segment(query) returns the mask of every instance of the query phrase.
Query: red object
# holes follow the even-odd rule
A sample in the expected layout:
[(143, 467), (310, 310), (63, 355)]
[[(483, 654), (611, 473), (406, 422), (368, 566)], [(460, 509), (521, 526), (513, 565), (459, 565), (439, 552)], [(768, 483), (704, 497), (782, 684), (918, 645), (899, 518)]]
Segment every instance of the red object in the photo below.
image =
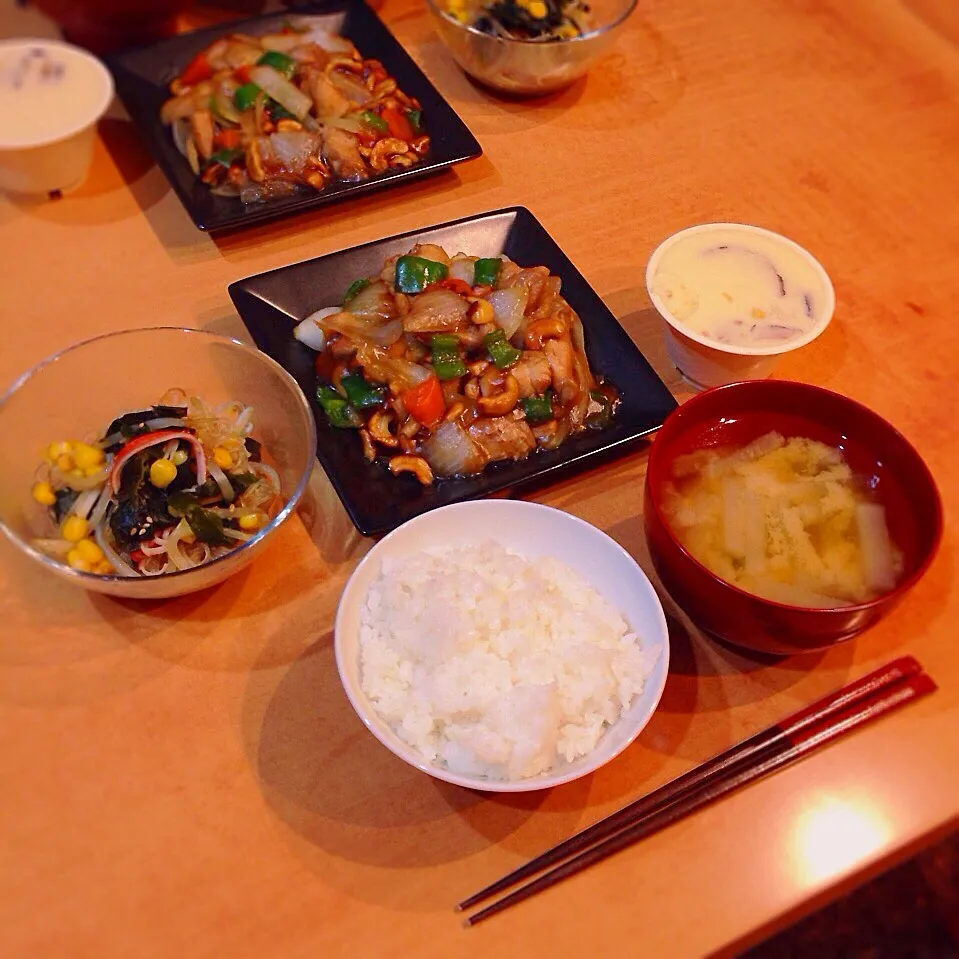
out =
[(429, 285), (428, 289), (441, 288), (449, 290), (459, 295), (470, 297), (474, 295), (473, 288), (463, 280), (455, 278), (448, 277)]
[(402, 396), (404, 404), (408, 412), (418, 421), (428, 426), (432, 425), (441, 419), (445, 411), (445, 402), (439, 379), (433, 374), (416, 386), (404, 392)]
[(241, 139), (239, 131), (232, 128), (219, 130), (215, 135), (214, 140), (215, 147), (219, 149), (235, 149), (241, 146)]
[[(647, 470), (644, 513), (645, 531), (652, 561), (665, 589), (699, 627), (729, 643), (762, 653), (786, 655), (827, 648), (867, 629), (892, 610), (927, 570), (938, 548), (944, 528), (941, 501), (932, 474), (912, 445), (879, 415), (845, 396), (805, 384), (774, 380), (754, 380), (721, 386), (694, 397), (669, 416), (651, 446)], [(904, 571), (895, 589), (867, 603), (833, 609), (806, 609), (762, 599), (725, 582), (692, 557), (671, 534), (662, 511), (662, 491), (676, 457), (696, 449), (744, 444), (774, 429), (786, 436), (804, 436), (840, 448), (853, 471), (870, 478), (877, 499), (885, 506), (891, 539), (904, 553)]]
[(143, 450), (156, 445), (161, 445), (174, 440), (183, 440), (192, 446), (196, 464), (197, 484), (202, 484), (206, 478), (205, 454), (202, 445), (193, 433), (182, 429), (166, 429), (153, 431), (134, 438), (124, 445), (117, 453), (114, 459), (109, 479), (109, 483), (114, 495), (118, 495), (123, 468), (132, 457)]
[(248, 64), (244, 64), (234, 69), (234, 77), (243, 84), (251, 82), (250, 65)]
[(207, 58), (205, 51), (200, 51), (189, 63), (179, 76), (180, 81), (187, 86), (192, 86), (205, 80), (210, 78), (214, 72)]
[(407, 117), (398, 110), (389, 108), (383, 108), (380, 115), (383, 120), (388, 124), (391, 135), (408, 143), (414, 139), (415, 135), (411, 125)]

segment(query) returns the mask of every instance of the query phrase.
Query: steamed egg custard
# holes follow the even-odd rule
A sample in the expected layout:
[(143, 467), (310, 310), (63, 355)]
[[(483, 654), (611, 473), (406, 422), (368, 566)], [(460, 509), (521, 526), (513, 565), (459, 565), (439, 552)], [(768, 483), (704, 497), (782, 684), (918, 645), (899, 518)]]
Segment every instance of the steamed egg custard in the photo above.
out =
[(903, 555), (890, 538), (883, 504), (876, 502), (865, 478), (855, 475), (838, 449), (804, 437), (786, 438), (774, 430), (739, 448), (729, 447), (699, 450), (677, 458), (664, 492), (663, 508), (668, 526), (693, 557), (722, 579), (753, 594), (785, 604), (815, 608), (830, 608), (864, 603), (894, 588), (903, 571)]
[(777, 346), (808, 333), (815, 326), (826, 300), (823, 279), (811, 263), (790, 243), (759, 232), (717, 229), (687, 234), (664, 251), (650, 286), (673, 317), (694, 333), (722, 344), (739, 347)]

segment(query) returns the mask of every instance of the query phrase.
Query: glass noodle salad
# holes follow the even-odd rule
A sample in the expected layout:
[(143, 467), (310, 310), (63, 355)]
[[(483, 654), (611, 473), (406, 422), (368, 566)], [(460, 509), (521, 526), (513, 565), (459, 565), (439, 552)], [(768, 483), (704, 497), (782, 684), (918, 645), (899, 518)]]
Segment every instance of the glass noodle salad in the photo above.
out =
[(253, 438), (253, 409), (235, 401), (212, 407), (179, 389), (171, 389), (152, 408), (124, 413), (115, 419), (97, 439), (53, 441), (45, 450), (32, 491), (33, 500), (47, 508), (55, 534), (31, 541), (36, 548), (81, 572), (103, 575), (154, 576), (197, 567), (238, 547), (269, 522), (280, 502), (280, 480), (275, 470), (262, 461), (260, 444)]

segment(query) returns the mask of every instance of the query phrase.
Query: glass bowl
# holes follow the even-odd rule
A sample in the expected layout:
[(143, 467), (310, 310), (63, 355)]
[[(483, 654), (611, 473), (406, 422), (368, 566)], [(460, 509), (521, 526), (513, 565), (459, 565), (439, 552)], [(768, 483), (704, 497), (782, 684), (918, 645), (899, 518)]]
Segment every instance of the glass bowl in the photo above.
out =
[[(309, 405), (294, 379), (268, 356), (238, 341), (198, 330), (175, 328), (153, 328), (112, 333), (76, 344), (46, 359), (15, 381), (0, 401), (0, 434), (4, 439), (4, 468), (0, 473), (0, 528), (25, 556), (65, 580), (91, 590), (122, 598), (157, 599), (190, 593), (219, 583), (251, 562), (266, 546), (276, 530), (292, 513), (309, 480), (315, 458), (315, 426)], [(249, 540), (227, 554), (195, 568), (151, 577), (106, 576), (77, 571), (32, 547), (31, 538), (50, 536), (53, 527), (46, 508), (35, 503), (30, 492), (46, 445), (56, 440), (88, 438), (106, 427), (120, 413), (154, 405), (166, 391), (177, 386), (213, 405), (235, 399), (253, 408), (254, 437), (263, 444), (264, 458), (278, 472), (285, 501), (276, 517)]]
[(606, 51), (637, 4), (638, 0), (590, 0), (590, 17), (594, 28), (578, 37), (547, 42), (493, 37), (459, 21), (445, 11), (446, 0), (426, 0), (438, 34), (462, 69), (477, 81), (504, 93), (520, 96), (538, 96), (561, 89), (585, 74)]

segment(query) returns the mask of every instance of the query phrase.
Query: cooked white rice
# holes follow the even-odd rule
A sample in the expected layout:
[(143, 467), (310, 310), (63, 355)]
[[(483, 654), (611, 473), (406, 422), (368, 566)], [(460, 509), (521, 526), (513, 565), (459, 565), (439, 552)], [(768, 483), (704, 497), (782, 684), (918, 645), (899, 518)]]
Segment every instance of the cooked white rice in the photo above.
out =
[(476, 547), (413, 554), (396, 561), (385, 561), (361, 611), (360, 652), (362, 690), (399, 737), (428, 759), (460, 774), (514, 780), (530, 777), (591, 752), (609, 725), (616, 722), (640, 693), (660, 651), (645, 649), (622, 616), (578, 574), (552, 557), (528, 561), (491, 542)]

